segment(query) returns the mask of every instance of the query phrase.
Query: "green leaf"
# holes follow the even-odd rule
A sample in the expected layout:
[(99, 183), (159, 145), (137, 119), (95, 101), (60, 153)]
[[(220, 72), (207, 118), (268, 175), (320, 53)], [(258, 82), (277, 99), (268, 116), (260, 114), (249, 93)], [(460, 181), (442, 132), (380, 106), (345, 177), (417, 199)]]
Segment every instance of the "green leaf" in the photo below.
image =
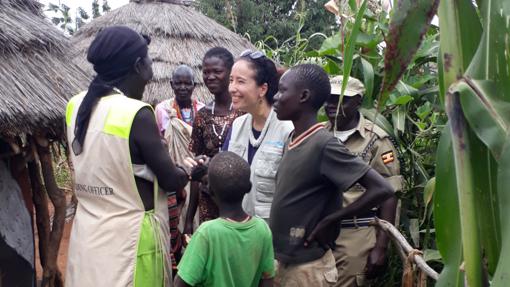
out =
[(326, 72), (331, 75), (336, 75), (341, 74), (341, 70), (339, 65), (334, 61), (328, 58), (326, 58), (326, 63), (323, 67)]
[(423, 219), (424, 222), (427, 218), (427, 217), (429, 206), (433, 198), (434, 192), (435, 190), (436, 178), (434, 177), (430, 179), (426, 183), (423, 194), (423, 198), (425, 209)]
[(400, 0), (394, 10), (390, 22), (390, 30), (387, 41), (387, 47), (385, 55), (385, 72), (381, 89), (379, 105), (383, 106), (390, 93), (406, 70), (420, 45), (422, 39), (428, 28), (439, 3), (439, 0)]
[(487, 260), (489, 274), (494, 274), (499, 257), (501, 242), (499, 211), (498, 202), (497, 179), (498, 164), (486, 146), (479, 139), (473, 131), (469, 129), (469, 145), (470, 143), (469, 158), (470, 162), (477, 164), (473, 166), (475, 176), (473, 178), (473, 182), (475, 193), (476, 218), (478, 222), (478, 228), (481, 235), (480, 240), (486, 262)]
[(424, 252), (423, 257), (426, 262), (433, 261), (441, 262), (442, 257), (438, 250), (426, 249)]
[(432, 112), (432, 107), (430, 103), (431, 102), (427, 102), (417, 108), (416, 113), (420, 120), (424, 121), (428, 115)]
[(343, 57), (344, 64), (343, 65), (343, 77), (341, 94), (340, 101), (341, 103), (346, 88), (349, 76), (350, 76), (353, 63), (353, 59), (355, 46), (355, 41), (360, 30), (361, 25), (366, 8), (367, 0), (363, 0), (363, 2), (358, 11), (356, 15), (356, 18), (350, 34), (346, 41), (346, 44)]
[(364, 116), (371, 121), (381, 128), (390, 136), (394, 138), (396, 138), (394, 131), (392, 126), (384, 116), (379, 113), (374, 109), (371, 109), (361, 108), (360, 111), (363, 115)]
[(371, 63), (366, 60), (362, 57), (360, 57), (363, 70), (363, 78), (365, 89), (366, 87), (365, 97), (369, 97), (371, 99), (373, 98), (374, 82), (374, 69)]
[(398, 131), (403, 132), (405, 131), (406, 111), (406, 110), (405, 106), (398, 106), (398, 108), (393, 112), (392, 117), (393, 124), (395, 131), (396, 134)]
[(452, 91), (456, 91), (460, 93), (461, 104), (467, 119), (472, 129), (476, 132), (478, 136), (490, 149), (496, 160), (499, 160), (506, 139), (510, 134), (510, 102), (505, 102), (498, 95), (504, 94), (493, 81), (481, 81), (473, 80), (469, 78), (465, 79), (451, 88)]
[(319, 56), (328, 55), (335, 55), (340, 48), (341, 40), (341, 33), (337, 33), (332, 36), (325, 39), (322, 44), (318, 52)]
[(392, 104), (397, 105), (404, 105), (408, 103), (413, 100), (413, 97), (409, 95), (405, 95), (397, 98), (396, 101)]
[(501, 231), (502, 239), (501, 254), (496, 270), (492, 279), (492, 286), (499, 287), (508, 286), (510, 275), (510, 220), (509, 222), (510, 214), (510, 194), (509, 190), (510, 182), (510, 137), (506, 139), (506, 143), (500, 158), (498, 173), (497, 190), (498, 188), (498, 200), (500, 213)]
[(414, 218), (409, 220), (410, 225), (409, 226), (409, 230), (411, 238), (413, 242), (413, 245), (419, 247), (420, 245), (420, 237), (419, 224), (419, 220), (416, 218)]
[(462, 245), (460, 221), (460, 212), (457, 191), (457, 186), (450, 128), (448, 124), (443, 132), (438, 146), (436, 160), (436, 190), (433, 197), (434, 203), (434, 209), (433, 213), (436, 232), (436, 245), (443, 259), (444, 265), (436, 285), (438, 287), (445, 287), (449, 286), (458, 287), (463, 286), (463, 276), (459, 269), (462, 262)]
[(444, 86), (446, 89), (454, 82), (463, 75), (475, 53), (481, 37), (482, 31), (482, 27), (475, 9), (471, 0), (458, 0), (456, 1), (441, 1), (438, 13), (440, 21), (440, 31), (441, 35), (448, 35), (445, 37), (440, 37), (441, 61), (442, 61)]
[(356, 45), (366, 48), (370, 49), (374, 49), (381, 41), (382, 39), (374, 35), (370, 35), (362, 32), (359, 32), (356, 41)]
[(454, 156), (455, 170), (457, 181), (457, 189), (460, 211), (461, 232), (466, 276), (467, 282), (470, 286), (477, 287), (485, 286), (485, 280), (483, 273), (482, 250), (478, 224), (477, 200), (476, 191), (477, 187), (473, 179), (479, 175), (475, 169), (477, 163), (470, 160), (476, 150), (476, 143), (472, 141), (471, 132), (468, 128), (468, 125), (461, 107), (460, 100), (460, 94), (449, 92), (446, 97), (446, 105), (452, 136), (452, 143)]

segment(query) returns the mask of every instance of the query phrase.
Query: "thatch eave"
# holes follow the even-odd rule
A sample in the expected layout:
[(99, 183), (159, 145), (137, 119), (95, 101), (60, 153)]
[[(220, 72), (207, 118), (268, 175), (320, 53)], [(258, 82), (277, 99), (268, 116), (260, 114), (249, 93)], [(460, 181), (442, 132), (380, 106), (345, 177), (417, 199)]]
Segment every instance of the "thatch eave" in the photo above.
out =
[(154, 80), (147, 86), (144, 98), (146, 102), (153, 104), (173, 96), (169, 81), (173, 70), (180, 64), (186, 64), (192, 67), (198, 84), (193, 95), (203, 101), (211, 100), (211, 95), (203, 84), (201, 72), (201, 59), (207, 50), (216, 46), (222, 46), (228, 49), (235, 55), (239, 55), (243, 50), (254, 47), (248, 40), (238, 35), (202, 14), (189, 5), (182, 5), (162, 2), (173, 2), (177, 0), (158, 1), (140, 0), (140, 3), (132, 2), (95, 19), (81, 28), (72, 39), (73, 49), (71, 56), (77, 64), (85, 70), (91, 78), (95, 75), (91, 65), (86, 60), (86, 54), (89, 47), (96, 34), (104, 28), (115, 25), (124, 25), (151, 37), (151, 44), (149, 48), (149, 53), (153, 60)]
[(63, 132), (63, 121), (67, 99), (81, 90), (88, 80), (84, 72), (67, 58), (65, 54), (70, 47), (68, 38), (43, 18), (40, 12), (40, 4), (30, 0), (0, 0), (0, 71), (0, 133), (0, 137), (11, 138), (24, 134), (38, 134), (61, 139)]

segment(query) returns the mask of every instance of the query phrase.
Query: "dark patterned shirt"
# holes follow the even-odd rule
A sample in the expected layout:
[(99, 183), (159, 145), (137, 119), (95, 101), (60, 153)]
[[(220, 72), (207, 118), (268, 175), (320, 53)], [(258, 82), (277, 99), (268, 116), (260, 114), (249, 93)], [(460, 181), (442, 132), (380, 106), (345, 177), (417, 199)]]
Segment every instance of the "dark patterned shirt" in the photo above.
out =
[(211, 158), (218, 153), (222, 146), (234, 120), (242, 114), (240, 111), (232, 111), (227, 115), (213, 115), (209, 104), (208, 106), (198, 111), (194, 122), (190, 145), (190, 151), (197, 155), (205, 155)]

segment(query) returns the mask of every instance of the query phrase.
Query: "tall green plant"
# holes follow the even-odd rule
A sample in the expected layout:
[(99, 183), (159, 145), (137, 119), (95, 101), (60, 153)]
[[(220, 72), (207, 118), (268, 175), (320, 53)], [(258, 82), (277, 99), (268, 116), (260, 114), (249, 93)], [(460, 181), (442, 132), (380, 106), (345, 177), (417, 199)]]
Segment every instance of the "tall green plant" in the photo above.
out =
[[(436, 168), (437, 179), (434, 209), (438, 246), (445, 264), (437, 286), (463, 286), (466, 281), (469, 286), (508, 286), (510, 271), (510, 196), (508, 192), (510, 145), (510, 2), (503, 0), (477, 1), (478, 7), (470, 0), (440, 1), (439, 16), (441, 37), (438, 63), (442, 98), (449, 120), (440, 143)], [(407, 68), (409, 56), (414, 54), (413, 49), (399, 51), (399, 47), (414, 46), (420, 43), (420, 38), (408, 33), (414, 28), (426, 26), (428, 22), (417, 16), (418, 11), (408, 12), (414, 7), (431, 5), (431, 1), (421, 1), (401, 0), (393, 13), (392, 20), (400, 37), (390, 37), (386, 57), (385, 79), (382, 90), (383, 102), (401, 76), (400, 70)], [(434, 14), (434, 10), (421, 9), (427, 11), (427, 17)]]

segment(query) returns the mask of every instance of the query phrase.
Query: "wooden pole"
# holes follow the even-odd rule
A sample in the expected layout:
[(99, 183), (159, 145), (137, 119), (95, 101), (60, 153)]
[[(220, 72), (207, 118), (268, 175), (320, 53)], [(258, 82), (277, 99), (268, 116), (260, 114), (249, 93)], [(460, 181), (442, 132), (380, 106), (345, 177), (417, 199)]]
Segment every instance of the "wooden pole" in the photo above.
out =
[(57, 265), (58, 252), (63, 233), (65, 223), (66, 203), (65, 196), (62, 190), (57, 185), (54, 177), (52, 159), (50, 149), (50, 143), (44, 138), (38, 137), (36, 140), (36, 146), (41, 165), (41, 170), (47, 193), (54, 207), (54, 217), (50, 235), (47, 257), (47, 269), (44, 270), (42, 287), (59, 287), (63, 286), (62, 276)]
[(403, 235), (399, 232), (397, 228), (387, 221), (377, 218), (371, 223), (381, 229), (390, 235), (390, 237), (395, 244), (400, 246), (407, 254), (411, 254), (414, 261), (417, 267), (419, 268), (430, 277), (437, 281), (440, 275), (428, 265), (425, 261), (422, 256), (418, 254), (417, 250), (412, 247), (407, 241)]

